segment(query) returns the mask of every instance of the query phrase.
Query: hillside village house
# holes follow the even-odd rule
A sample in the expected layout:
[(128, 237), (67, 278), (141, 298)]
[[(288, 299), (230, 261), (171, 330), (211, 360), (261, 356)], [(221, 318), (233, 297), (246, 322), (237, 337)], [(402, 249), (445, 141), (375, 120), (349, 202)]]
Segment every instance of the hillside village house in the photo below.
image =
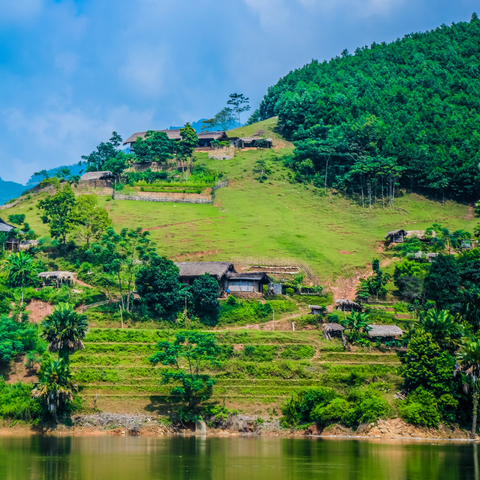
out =
[[(406, 237), (413, 238), (415, 237), (422, 241), (427, 241), (431, 237), (426, 236), (426, 232), (422, 230), (418, 230), (406, 231), (403, 228), (398, 230), (390, 231), (385, 236), (386, 240), (391, 243), (403, 243), (405, 238)], [(431, 234), (432, 237), (435, 237), (435, 233), (434, 230)]]
[(268, 284), (268, 275), (264, 272), (237, 273), (232, 262), (181, 262), (176, 264), (180, 271), (179, 278), (181, 283), (187, 285), (192, 285), (195, 279), (206, 274), (208, 274), (215, 278), (219, 284), (219, 294), (228, 290), (231, 292), (263, 292), (263, 285)]
[(0, 218), (0, 233), (7, 234), (7, 241), (5, 245), (5, 250), (17, 250), (20, 243), (20, 239), (16, 238), (14, 232), (16, 227), (7, 223)]
[[(217, 131), (213, 132), (203, 132), (197, 133), (198, 139), (198, 147), (200, 148), (211, 147), (214, 140), (221, 141), (226, 141), (231, 140), (225, 131)], [(130, 152), (132, 149), (132, 145), (136, 140), (138, 138), (144, 139), (147, 132), (137, 132), (132, 135), (126, 140), (122, 143)], [(180, 141), (182, 138), (180, 134), (180, 129), (173, 129), (171, 130), (153, 130), (156, 132), (161, 132), (166, 133), (168, 138), (172, 140)]]

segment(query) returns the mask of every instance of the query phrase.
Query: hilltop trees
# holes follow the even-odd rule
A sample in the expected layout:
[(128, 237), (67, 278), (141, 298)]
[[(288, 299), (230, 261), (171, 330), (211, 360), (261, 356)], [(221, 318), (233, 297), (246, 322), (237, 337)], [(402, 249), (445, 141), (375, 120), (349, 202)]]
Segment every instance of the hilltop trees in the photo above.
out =
[[(411, 33), (389, 44), (381, 43), (356, 49), (353, 55), (347, 54), (322, 62), (314, 61), (291, 72), (270, 88), (251, 119), (257, 121), (277, 116), (279, 127), (286, 136), (295, 142), (296, 149), (289, 165), (298, 173), (297, 180), (311, 182), (316, 178), (319, 184), (341, 189), (360, 199), (363, 191), (363, 202), (377, 190), (377, 202), (383, 201), (382, 194), (393, 197), (399, 186), (432, 194), (441, 199), (446, 195), (459, 198), (479, 197), (480, 174), (478, 170), (480, 143), (476, 122), (467, 112), (480, 109), (480, 101), (477, 93), (480, 89), (480, 20), (473, 14), (470, 23), (462, 22), (440, 27), (425, 33)], [(313, 162), (313, 171), (302, 173), (302, 165), (308, 158)], [(378, 173), (378, 166), (385, 165), (391, 173)]]
[(246, 112), (250, 110), (249, 99), (242, 94), (233, 93), (229, 95), (230, 99), (227, 101), (227, 105), (231, 105), (232, 110), (238, 117), (238, 123), (241, 127), (241, 113)]
[(115, 158), (121, 153), (118, 149), (122, 142), (122, 138), (117, 132), (113, 132), (112, 136), (108, 142), (102, 142), (97, 146), (96, 150), (87, 155), (81, 157), (85, 162), (87, 166), (87, 172), (96, 171), (103, 171), (107, 170), (105, 165), (108, 160)]
[(195, 148), (198, 144), (198, 139), (197, 135), (195, 131), (187, 121), (184, 127), (180, 130), (180, 134), (182, 139), (179, 143), (179, 152), (182, 157), (187, 158), (192, 156)]
[(144, 139), (137, 137), (136, 141), (131, 145), (138, 162), (155, 162), (164, 163), (175, 156), (177, 145), (175, 141), (169, 139), (165, 132), (147, 131)]

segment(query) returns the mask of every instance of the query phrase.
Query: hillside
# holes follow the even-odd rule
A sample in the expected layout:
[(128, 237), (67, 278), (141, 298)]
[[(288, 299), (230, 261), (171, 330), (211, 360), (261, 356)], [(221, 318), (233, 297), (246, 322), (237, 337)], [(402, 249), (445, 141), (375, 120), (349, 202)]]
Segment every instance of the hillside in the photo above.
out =
[[(214, 205), (205, 205), (127, 201), (113, 201), (107, 196), (99, 197), (100, 203), (106, 206), (116, 228), (140, 226), (150, 231), (152, 239), (156, 241), (160, 253), (179, 261), (197, 260), (267, 261), (281, 263), (305, 262), (323, 280), (351, 276), (355, 270), (364, 270), (379, 253), (387, 231), (399, 228), (414, 230), (424, 229), (434, 223), (440, 223), (452, 231), (462, 229), (473, 231), (476, 222), (468, 206), (449, 201), (443, 203), (418, 195), (398, 191), (394, 208), (384, 208), (380, 205), (368, 209), (340, 194), (323, 195), (323, 189), (291, 182), (292, 172), (283, 165), (282, 156), (291, 153), (291, 147), (277, 148), (270, 150), (255, 150), (239, 151), (233, 160), (209, 160), (206, 153), (198, 153), (196, 162), (221, 171), (230, 179), (230, 185), (217, 191)], [(40, 235), (47, 235), (47, 227), (42, 224), (36, 207), (37, 197), (32, 197), (16, 207), (2, 212), (2, 218), (14, 213), (25, 213), (32, 228)], [(243, 128), (246, 135), (261, 130), (274, 137), (276, 128), (274, 119)], [(261, 174), (255, 164), (259, 160), (264, 160), (272, 171), (262, 184), (258, 179)], [(279, 135), (276, 141), (283, 142)]]
[(0, 206), (8, 201), (21, 195), (27, 188), (26, 186), (13, 182), (2, 180), (0, 177)]
[(296, 153), (290, 164), (295, 170), (299, 181), (323, 185), (327, 169), (327, 184), (355, 196), (366, 195), (368, 190), (387, 193), (387, 182), (396, 179), (405, 188), (443, 198), (476, 199), (480, 193), (479, 155), (480, 139), (478, 128), (480, 105), (480, 21), (475, 13), (470, 23), (461, 22), (450, 26), (443, 25), (431, 31), (409, 34), (389, 44), (383, 43), (357, 48), (352, 55), (347, 51), (327, 62), (315, 61), (288, 74), (269, 89), (258, 109), (251, 117), (251, 123), (278, 115), (280, 129), (288, 139), (295, 141)]

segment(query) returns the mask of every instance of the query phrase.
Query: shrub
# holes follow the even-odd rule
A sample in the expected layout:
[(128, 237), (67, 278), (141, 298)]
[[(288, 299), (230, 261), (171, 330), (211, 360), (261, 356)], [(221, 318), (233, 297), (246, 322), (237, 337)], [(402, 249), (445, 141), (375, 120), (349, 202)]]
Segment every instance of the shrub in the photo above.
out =
[(408, 395), (406, 401), (399, 405), (399, 412), (402, 419), (409, 423), (410, 423), (433, 428), (437, 427), (440, 420), (440, 415), (437, 406), (437, 402), (435, 396), (430, 392), (422, 387), (420, 387)]
[(280, 357), (284, 359), (291, 359), (295, 360), (304, 359), (308, 359), (312, 358), (315, 354), (315, 348), (311, 346), (307, 345), (293, 345), (286, 348), (281, 352)]
[(7, 419), (30, 421), (38, 418), (40, 411), (39, 405), (37, 401), (31, 398), (31, 385), (19, 383), (13, 384), (7, 384), (2, 376), (0, 376), (0, 417)]
[(286, 290), (286, 294), (290, 296), (292, 296), (294, 293), (294, 289), (292, 288), (287, 288)]

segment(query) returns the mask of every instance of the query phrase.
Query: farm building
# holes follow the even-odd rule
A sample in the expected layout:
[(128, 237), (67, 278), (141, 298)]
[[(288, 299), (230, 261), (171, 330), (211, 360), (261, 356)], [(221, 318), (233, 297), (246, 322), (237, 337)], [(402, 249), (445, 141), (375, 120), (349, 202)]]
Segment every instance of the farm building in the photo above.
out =
[(368, 336), (372, 338), (378, 338), (397, 337), (403, 335), (403, 331), (398, 326), (392, 325), (369, 325), (370, 329), (368, 332)]
[(230, 271), (226, 273), (227, 280), (226, 284), (228, 289), (232, 292), (263, 292), (263, 285), (267, 285), (269, 282), (269, 278), (265, 272), (256, 272), (244, 273), (230, 272)]
[(404, 237), (408, 234), (407, 233), (404, 229), (400, 229), (398, 230), (390, 231), (385, 235), (385, 239), (390, 242), (393, 243), (401, 243), (404, 241)]
[(311, 314), (314, 315), (323, 315), (325, 312), (326, 311), (325, 307), (317, 305), (309, 305), (309, 309), (311, 310)]
[(71, 284), (75, 283), (75, 273), (70, 272), (66, 271), (52, 271), (50, 272), (43, 272), (37, 275), (42, 279), (43, 285), (53, 285), (59, 287), (64, 284)]
[(245, 137), (237, 139), (235, 143), (236, 148), (248, 148), (252, 147), (257, 148), (272, 148), (272, 138), (266, 139), (260, 137), (254, 136), (252, 137)]
[(361, 310), (361, 308), (359, 304), (350, 300), (346, 299), (340, 299), (335, 302), (337, 306), (337, 310), (346, 311), (352, 311)]
[(425, 253), (421, 251), (414, 253), (414, 257), (415, 261), (420, 261), (425, 260), (430, 263), (432, 263), (435, 258), (440, 254), (436, 253)]
[[(222, 141), (226, 141), (230, 140), (230, 139), (225, 131), (216, 131), (214, 132), (203, 132), (197, 133), (198, 139), (198, 147), (211, 147), (212, 141), (215, 140)], [(132, 135), (126, 140), (122, 143), (131, 151), (132, 144), (139, 138), (144, 139), (147, 132), (137, 132)], [(155, 130), (155, 132), (160, 132), (165, 133), (170, 140), (180, 141), (182, 138), (180, 134), (180, 129), (173, 129), (169, 130)]]
[(7, 234), (7, 240), (5, 246), (5, 250), (16, 250), (20, 244), (20, 240), (15, 237), (15, 232), (16, 227), (7, 223), (0, 218), (0, 234), (5, 233)]
[(333, 336), (334, 337), (341, 337), (345, 328), (341, 325), (337, 323), (328, 323), (324, 325), (323, 330), (323, 334), (326, 339), (331, 340)]
[(80, 184), (84, 185), (91, 187), (109, 187), (113, 185), (113, 181), (115, 177), (113, 173), (109, 171), (98, 171), (96, 172), (88, 172), (83, 175), (80, 179)]
[(179, 269), (179, 276), (181, 284), (192, 285), (195, 279), (204, 275), (208, 274), (215, 278), (219, 284), (219, 292), (227, 290), (227, 272), (235, 273), (234, 265), (230, 262), (181, 262), (175, 264)]

